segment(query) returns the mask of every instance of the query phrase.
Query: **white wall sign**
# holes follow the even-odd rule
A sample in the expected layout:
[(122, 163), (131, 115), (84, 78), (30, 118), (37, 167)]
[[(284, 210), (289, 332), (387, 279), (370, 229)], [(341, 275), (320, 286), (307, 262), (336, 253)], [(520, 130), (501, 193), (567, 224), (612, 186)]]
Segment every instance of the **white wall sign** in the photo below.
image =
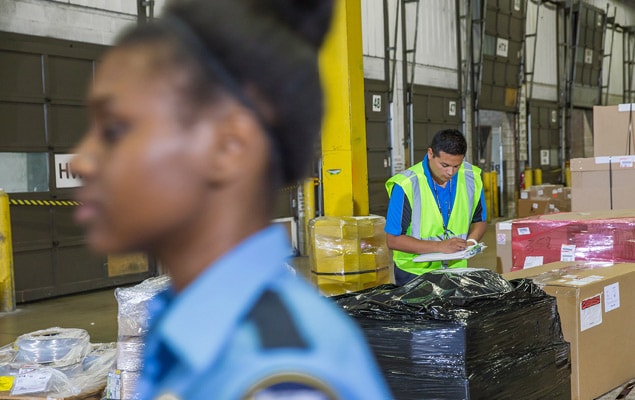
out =
[(552, 123), (556, 123), (557, 121), (557, 110), (552, 110), (551, 113), (551, 121)]
[(372, 95), (372, 108), (373, 112), (381, 112), (382, 108), (382, 100), (381, 95), (374, 95), (376, 94)]
[(69, 188), (78, 187), (82, 185), (81, 178), (76, 174), (72, 173), (70, 168), (71, 160), (76, 156), (73, 154), (55, 154), (55, 176), (56, 188)]
[(544, 150), (540, 150), (540, 162), (542, 166), (550, 165), (550, 150), (548, 149)]
[(593, 50), (591, 49), (585, 49), (584, 52), (584, 63), (587, 64), (592, 64), (593, 62)]
[(509, 40), (502, 38), (497, 38), (496, 51), (496, 55), (502, 57), (508, 57)]
[(448, 107), (449, 112), (449, 116), (456, 116), (456, 101), (449, 101), (448, 106), (449, 104), (449, 109)]

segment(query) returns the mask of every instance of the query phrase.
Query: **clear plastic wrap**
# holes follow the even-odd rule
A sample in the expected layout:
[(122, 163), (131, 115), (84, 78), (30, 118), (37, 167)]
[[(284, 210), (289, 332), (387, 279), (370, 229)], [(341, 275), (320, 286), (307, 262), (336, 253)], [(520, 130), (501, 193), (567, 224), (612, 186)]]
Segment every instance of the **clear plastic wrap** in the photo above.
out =
[(126, 371), (140, 371), (142, 366), (142, 359), (144, 348), (144, 340), (140, 337), (120, 337), (117, 343), (117, 368)]
[(91, 350), (90, 338), (88, 332), (82, 329), (69, 329), (54, 327), (25, 334), (18, 337), (14, 344), (16, 352), (15, 356), (13, 360), (14, 367), (19, 368), (24, 365), (40, 364), (55, 368), (66, 367), (75, 364), (80, 363)]
[[(115, 343), (103, 344), (88, 344), (87, 354), (77, 363), (61, 366), (52, 367), (52, 362), (41, 364), (37, 363), (23, 364), (13, 361), (0, 366), (0, 376), (13, 376), (13, 382), (10, 394), (17, 396), (38, 394), (49, 398), (62, 398), (92, 393), (99, 394), (105, 385), (108, 373), (114, 366), (116, 353)], [(38, 331), (24, 336), (28, 338), (36, 338), (40, 336), (42, 331)], [(50, 328), (54, 331), (60, 328)], [(20, 351), (15, 351), (16, 356)]]
[(512, 271), (558, 261), (592, 261), (635, 262), (635, 210), (622, 210), (620, 211), (610, 211), (581, 213), (577, 212), (548, 215), (520, 219), (512, 221)]
[(142, 336), (147, 332), (148, 326), (148, 316), (147, 305), (148, 301), (162, 291), (168, 288), (170, 280), (166, 274), (161, 276), (147, 279), (139, 284), (128, 288), (119, 288), (115, 289), (115, 294), (118, 304), (118, 337), (137, 336)]
[(365, 334), (396, 398), (401, 399), (508, 399), (531, 398), (570, 399), (570, 371), (569, 344), (563, 340), (555, 299), (547, 295), (529, 280), (507, 281), (493, 271), (476, 269), (448, 269), (422, 275), (404, 286), (385, 285), (358, 293), (334, 297), (335, 301), (357, 320)]
[(390, 267), (392, 263), (392, 256), (386, 244), (386, 238), (384, 230), (385, 218), (378, 216), (373, 215), (361, 217), (321, 217), (310, 220), (309, 229), (311, 246), (310, 259), (312, 280), (325, 295), (333, 295), (356, 291), (380, 285), (389, 282)]

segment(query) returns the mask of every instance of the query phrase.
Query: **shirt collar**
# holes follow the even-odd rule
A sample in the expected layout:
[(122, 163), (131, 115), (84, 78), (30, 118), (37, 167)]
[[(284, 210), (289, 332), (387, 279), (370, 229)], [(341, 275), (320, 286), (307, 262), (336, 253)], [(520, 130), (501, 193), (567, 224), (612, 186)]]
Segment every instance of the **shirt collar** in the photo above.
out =
[(277, 276), (288, 273), (284, 263), (289, 254), (290, 245), (283, 227), (271, 226), (248, 238), (207, 268), (200, 276), (172, 300), (158, 322), (155, 331), (159, 340), (163, 341), (174, 354), (195, 369), (203, 368), (223, 347), (225, 342), (259, 297), (268, 283), (275, 280)]

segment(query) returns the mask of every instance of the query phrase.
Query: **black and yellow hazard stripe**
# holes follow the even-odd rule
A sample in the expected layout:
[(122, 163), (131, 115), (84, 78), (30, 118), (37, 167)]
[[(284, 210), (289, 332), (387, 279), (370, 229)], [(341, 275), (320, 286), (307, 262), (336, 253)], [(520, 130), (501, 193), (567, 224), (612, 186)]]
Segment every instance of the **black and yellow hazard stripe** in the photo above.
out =
[(77, 206), (82, 203), (76, 201), (70, 200), (37, 200), (15, 199), (10, 199), (10, 205), (15, 206)]

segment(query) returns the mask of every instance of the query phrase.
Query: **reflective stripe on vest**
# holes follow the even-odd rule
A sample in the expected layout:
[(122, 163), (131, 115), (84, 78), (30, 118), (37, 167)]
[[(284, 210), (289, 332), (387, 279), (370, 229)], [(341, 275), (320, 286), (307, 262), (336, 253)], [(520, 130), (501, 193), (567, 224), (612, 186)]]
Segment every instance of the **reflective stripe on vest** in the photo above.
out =
[(413, 190), (413, 194), (411, 216), (411, 236), (416, 238), (420, 238), (421, 234), (422, 204), (421, 206), (421, 193), (419, 185), (419, 180), (417, 175), (414, 171), (406, 170), (401, 173), (404, 175), (410, 180)]

